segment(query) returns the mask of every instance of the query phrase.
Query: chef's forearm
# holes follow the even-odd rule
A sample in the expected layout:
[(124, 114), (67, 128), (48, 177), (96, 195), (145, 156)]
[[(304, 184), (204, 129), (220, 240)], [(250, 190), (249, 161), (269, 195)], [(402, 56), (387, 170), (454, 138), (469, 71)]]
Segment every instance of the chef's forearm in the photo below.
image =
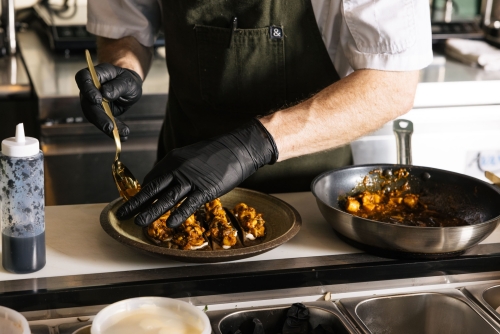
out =
[(98, 61), (101, 63), (110, 63), (117, 66), (133, 70), (139, 74), (143, 80), (144, 80), (150, 68), (153, 55), (153, 47), (146, 47), (141, 44), (133, 37), (128, 36), (120, 39), (112, 39), (101, 37), (97, 38)]
[(263, 124), (274, 137), (279, 151), (279, 161), (344, 145), (368, 133), (374, 131), (393, 119), (406, 113), (412, 108), (418, 79), (418, 71), (406, 72), (394, 72), (371, 70), (359, 70), (324, 89), (309, 99), (297, 105), (261, 118)]

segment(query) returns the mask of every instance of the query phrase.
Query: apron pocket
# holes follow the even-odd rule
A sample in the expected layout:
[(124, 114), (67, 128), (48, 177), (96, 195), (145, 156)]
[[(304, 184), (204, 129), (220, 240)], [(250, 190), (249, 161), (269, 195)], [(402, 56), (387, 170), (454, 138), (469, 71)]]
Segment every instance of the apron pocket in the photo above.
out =
[(266, 114), (284, 106), (286, 97), (284, 46), (284, 39), (271, 38), (269, 28), (251, 29), (237, 29), (231, 35), (231, 29), (196, 25), (195, 27), (199, 66), (201, 95), (203, 100), (219, 111), (229, 112), (233, 115), (238, 114), (244, 117)]

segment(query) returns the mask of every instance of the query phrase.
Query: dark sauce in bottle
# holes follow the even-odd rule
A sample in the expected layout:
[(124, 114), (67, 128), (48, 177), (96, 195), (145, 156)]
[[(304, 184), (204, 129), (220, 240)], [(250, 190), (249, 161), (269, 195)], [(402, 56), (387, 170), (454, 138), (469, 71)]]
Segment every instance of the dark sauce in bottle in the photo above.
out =
[(4, 246), (4, 250), (9, 250), (2, 252), (3, 267), (8, 271), (21, 274), (24, 273), (29, 273), (37, 271), (43, 268), (46, 262), (45, 243), (45, 232), (42, 233), (35, 236), (21, 237), (13, 237), (2, 233), (2, 243)]

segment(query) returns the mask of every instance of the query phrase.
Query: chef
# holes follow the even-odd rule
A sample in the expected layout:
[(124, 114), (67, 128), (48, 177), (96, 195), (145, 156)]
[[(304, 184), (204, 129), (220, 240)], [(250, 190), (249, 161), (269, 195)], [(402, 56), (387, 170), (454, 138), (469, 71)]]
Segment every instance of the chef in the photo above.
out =
[[(432, 58), (429, 3), (422, 0), (184, 0), (130, 0), (114, 1), (88, 0), (88, 31), (97, 35), (98, 57), (97, 73), (102, 84), (101, 92), (94, 87), (88, 69), (83, 69), (76, 74), (83, 112), (87, 119), (111, 137), (113, 126), (101, 107), (102, 97), (111, 102), (113, 114), (119, 117), (141, 98), (142, 84), (150, 68), (155, 38), (162, 27), (164, 32), (167, 65), (170, 77), (167, 110), (159, 141), (157, 163), (145, 178), (141, 191), (118, 209), (117, 216), (122, 220), (136, 215), (135, 223), (145, 227), (182, 201), (166, 223), (171, 227), (177, 226), (201, 205), (239, 186), (270, 192), (307, 191), (314, 177), (324, 171), (353, 163), (349, 143), (412, 109), (419, 71), (429, 64)], [(122, 141), (129, 136), (129, 128), (119, 120), (117, 124)]]

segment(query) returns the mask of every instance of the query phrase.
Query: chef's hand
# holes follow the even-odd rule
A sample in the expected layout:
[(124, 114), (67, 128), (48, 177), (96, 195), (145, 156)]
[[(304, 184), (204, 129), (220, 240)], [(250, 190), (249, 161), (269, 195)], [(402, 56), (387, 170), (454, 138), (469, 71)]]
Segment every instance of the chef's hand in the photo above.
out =
[[(121, 115), (140, 99), (142, 92), (142, 80), (138, 73), (132, 70), (115, 66), (108, 63), (103, 63), (95, 66), (95, 69), (101, 85), (101, 92), (96, 88), (92, 80), (90, 72), (87, 68), (81, 70), (76, 74), (75, 79), (80, 90), (80, 101), (83, 112), (88, 121), (92, 123), (98, 128), (112, 138), (113, 124), (110, 118), (106, 115), (101, 103), (103, 97), (110, 103), (110, 107), (112, 112), (115, 117)], [(115, 118), (121, 140), (123, 141), (127, 140), (130, 130), (124, 123)]]
[(199, 142), (189, 146), (173, 150), (155, 166), (145, 179), (145, 183), (141, 191), (118, 209), (116, 214), (119, 219), (128, 219), (138, 214), (135, 219), (135, 223), (140, 226), (146, 226), (150, 224), (185, 198), (181, 205), (174, 210), (166, 222), (168, 227), (177, 227), (183, 222), (203, 204), (227, 193), (260, 168), (267, 164), (273, 164), (278, 158), (278, 151), (273, 138), (259, 121), (255, 119), (247, 124), (227, 134), (212, 139)]

